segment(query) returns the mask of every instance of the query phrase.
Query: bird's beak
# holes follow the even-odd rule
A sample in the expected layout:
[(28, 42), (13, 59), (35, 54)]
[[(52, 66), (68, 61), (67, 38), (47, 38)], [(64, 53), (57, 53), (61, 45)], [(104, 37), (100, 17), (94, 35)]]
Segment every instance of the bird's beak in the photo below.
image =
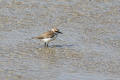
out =
[(58, 31), (58, 33), (63, 34), (62, 32)]

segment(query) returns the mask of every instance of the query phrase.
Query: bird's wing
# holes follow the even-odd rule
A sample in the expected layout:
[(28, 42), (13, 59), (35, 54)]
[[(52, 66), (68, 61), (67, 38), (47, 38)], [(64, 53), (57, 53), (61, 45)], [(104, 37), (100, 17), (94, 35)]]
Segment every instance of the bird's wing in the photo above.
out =
[(36, 37), (35, 38), (39, 39), (50, 38), (54, 37), (53, 32), (49, 31), (50, 32), (46, 32)]

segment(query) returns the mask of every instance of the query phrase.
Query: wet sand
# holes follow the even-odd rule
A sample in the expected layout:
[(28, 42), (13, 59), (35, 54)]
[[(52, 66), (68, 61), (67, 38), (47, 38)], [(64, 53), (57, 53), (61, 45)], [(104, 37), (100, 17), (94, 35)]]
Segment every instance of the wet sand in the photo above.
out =
[[(119, 7), (120, 1), (118, 0), (0, 0), (0, 80), (120, 80), (120, 26), (120, 11)], [(52, 27), (56, 27), (60, 29), (64, 34), (58, 36), (57, 40), (54, 41), (49, 44), (49, 48), (44, 48), (42, 42), (38, 40), (31, 38), (38, 35), (52, 28)]]

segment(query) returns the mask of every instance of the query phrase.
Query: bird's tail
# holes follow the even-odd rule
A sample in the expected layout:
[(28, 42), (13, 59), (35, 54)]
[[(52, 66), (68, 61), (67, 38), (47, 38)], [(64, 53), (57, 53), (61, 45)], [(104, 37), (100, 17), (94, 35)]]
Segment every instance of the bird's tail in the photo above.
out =
[(32, 39), (40, 39), (42, 38), (38, 36), (36, 37), (32, 37)]
[(32, 37), (32, 39), (37, 39), (37, 37)]

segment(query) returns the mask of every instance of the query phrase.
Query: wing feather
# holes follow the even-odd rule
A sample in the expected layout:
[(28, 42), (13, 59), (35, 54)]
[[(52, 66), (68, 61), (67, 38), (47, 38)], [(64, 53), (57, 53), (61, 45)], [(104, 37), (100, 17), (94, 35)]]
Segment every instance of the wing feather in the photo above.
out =
[(36, 37), (33, 37), (39, 39), (50, 38), (54, 37), (54, 33), (51, 31), (47, 31), (49, 32), (46, 32)]

